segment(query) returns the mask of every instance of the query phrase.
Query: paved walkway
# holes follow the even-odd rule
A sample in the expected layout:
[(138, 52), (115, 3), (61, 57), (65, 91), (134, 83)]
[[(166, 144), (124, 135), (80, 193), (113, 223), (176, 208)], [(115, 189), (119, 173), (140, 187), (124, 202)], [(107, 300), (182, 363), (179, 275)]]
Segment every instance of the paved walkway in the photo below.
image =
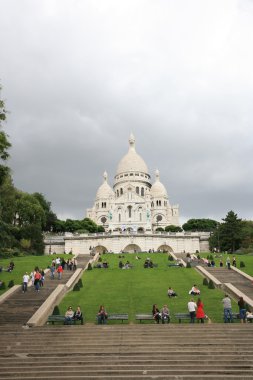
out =
[[(65, 284), (73, 274), (73, 271), (65, 270), (61, 280), (58, 280), (57, 277), (53, 280), (50, 279), (50, 273), (47, 273), (45, 277), (45, 281), (44, 285), (39, 292), (35, 291), (33, 286), (28, 287), (28, 291), (26, 293), (22, 293), (21, 287), (14, 293), (3, 303), (1, 305), (0, 321), (0, 325), (13, 324), (19, 324), (24, 325), (32, 316), (44, 302), (56, 287), (60, 284)], [(78, 268), (84, 268), (90, 259), (90, 255), (82, 255), (77, 257)]]

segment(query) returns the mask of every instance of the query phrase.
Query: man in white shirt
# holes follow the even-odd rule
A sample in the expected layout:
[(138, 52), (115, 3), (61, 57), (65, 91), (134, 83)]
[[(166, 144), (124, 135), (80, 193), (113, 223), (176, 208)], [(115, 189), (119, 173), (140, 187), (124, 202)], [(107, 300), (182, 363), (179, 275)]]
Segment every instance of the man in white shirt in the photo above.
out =
[(23, 277), (23, 284), (22, 289), (23, 293), (27, 291), (27, 286), (30, 278), (27, 272), (26, 272)]
[(196, 310), (197, 306), (193, 299), (191, 299), (188, 303), (188, 309), (190, 316), (190, 323), (194, 323), (195, 322)]

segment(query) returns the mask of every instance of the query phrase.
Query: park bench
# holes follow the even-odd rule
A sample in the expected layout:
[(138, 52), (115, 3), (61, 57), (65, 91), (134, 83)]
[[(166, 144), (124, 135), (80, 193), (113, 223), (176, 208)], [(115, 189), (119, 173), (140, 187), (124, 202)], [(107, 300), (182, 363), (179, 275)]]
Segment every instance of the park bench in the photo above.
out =
[[(128, 314), (122, 313), (119, 314), (115, 313), (110, 313), (112, 314), (108, 314), (107, 318), (107, 322), (109, 320), (121, 320), (122, 324), (125, 319), (127, 322), (128, 318)], [(96, 317), (96, 321), (98, 319), (97, 315)]]
[(112, 313), (114, 314), (110, 313), (112, 314), (108, 314), (108, 318), (106, 319), (111, 320), (121, 320), (122, 324), (124, 320), (128, 320), (128, 314), (118, 314)]
[[(65, 316), (63, 315), (51, 315), (49, 316), (48, 317), (48, 318), (47, 322), (50, 323), (54, 324), (55, 322), (59, 322), (64, 323), (65, 320)], [(76, 320), (74, 318), (71, 322), (71, 324), (75, 324), (81, 322), (79, 323), (83, 324), (83, 320)]]
[(153, 315), (151, 314), (136, 314), (135, 319), (140, 321), (140, 324), (142, 320), (154, 320)]
[(190, 320), (190, 314), (188, 313), (177, 313), (173, 316), (175, 316), (175, 318), (179, 320), (179, 322), (180, 324), (182, 320)]

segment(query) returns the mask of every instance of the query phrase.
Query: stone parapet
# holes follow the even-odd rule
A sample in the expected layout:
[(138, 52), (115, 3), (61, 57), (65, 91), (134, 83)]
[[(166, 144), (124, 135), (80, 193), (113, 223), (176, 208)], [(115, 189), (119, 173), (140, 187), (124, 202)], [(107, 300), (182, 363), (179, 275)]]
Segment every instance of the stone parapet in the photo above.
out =
[(253, 308), (253, 300), (247, 296), (230, 283), (224, 283), (223, 285), (223, 289), (234, 296), (238, 299), (239, 297), (243, 297), (244, 301), (252, 308)]
[(63, 285), (58, 285), (57, 287), (50, 295), (46, 300), (35, 313), (28, 321), (27, 324), (30, 327), (41, 326), (45, 324), (49, 315), (53, 312), (54, 306), (61, 301), (61, 300), (64, 296), (66, 292), (66, 287), (63, 283)]
[(0, 296), (0, 304), (1, 304), (6, 301), (9, 297), (13, 295), (16, 291), (21, 290), (21, 285), (15, 285), (12, 287), (7, 291)]
[(196, 269), (200, 272), (206, 277), (210, 280), (212, 280), (215, 286), (219, 288), (223, 287), (222, 286), (222, 283), (214, 276), (207, 271), (207, 270), (200, 266), (196, 266)]

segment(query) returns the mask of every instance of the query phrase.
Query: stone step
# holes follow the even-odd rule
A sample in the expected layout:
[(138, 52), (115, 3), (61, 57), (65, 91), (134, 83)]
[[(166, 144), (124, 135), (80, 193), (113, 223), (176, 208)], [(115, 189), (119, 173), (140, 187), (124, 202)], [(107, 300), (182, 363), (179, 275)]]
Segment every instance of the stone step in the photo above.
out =
[[(99, 376), (109, 376), (113, 377), (120, 376), (136, 376), (140, 375), (159, 376), (166, 376), (170, 375), (179, 376), (185, 375), (189, 376), (190, 375), (200, 376), (203, 378), (202, 374), (209, 375), (237, 375), (238, 377), (243, 379), (245, 375), (252, 376), (253, 372), (251, 368), (245, 368), (228, 369), (224, 368), (208, 367), (205, 369), (200, 367), (190, 368), (152, 369), (146, 370), (145, 368), (139, 369), (133, 370), (135, 369), (114, 369), (108, 370), (100, 369), (98, 365), (98, 369), (90, 370), (85, 368), (81, 370), (74, 368), (68, 370), (64, 368), (64, 370), (58, 369), (45, 370), (37, 375), (32, 370), (28, 371), (11, 371), (8, 373), (4, 373), (4, 378), (14, 378), (21, 379), (19, 378), (33, 379), (37, 379), (43, 377), (54, 379), (63, 378), (71, 378), (73, 379), (77, 376), (81, 376), (85, 375), (86, 377)], [(0, 378), (3, 379), (3, 376)]]

